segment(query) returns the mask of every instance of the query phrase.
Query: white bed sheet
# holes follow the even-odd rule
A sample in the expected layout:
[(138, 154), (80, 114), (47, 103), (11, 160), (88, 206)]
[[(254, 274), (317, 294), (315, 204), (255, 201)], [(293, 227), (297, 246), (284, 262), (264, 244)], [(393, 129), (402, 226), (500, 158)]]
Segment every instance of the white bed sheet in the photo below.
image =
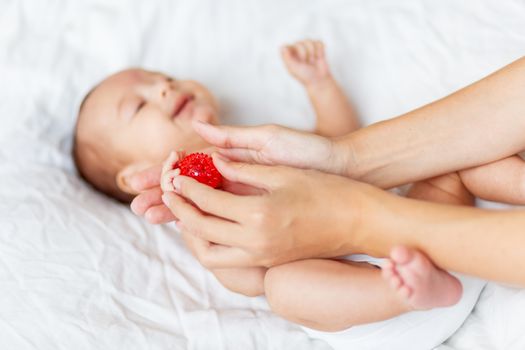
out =
[[(382, 0), (300, 1), (185, 0), (130, 1), (0, 0), (0, 256), (0, 335), (3, 349), (289, 349), (329, 349), (328, 344), (310, 338), (299, 328), (270, 313), (263, 298), (248, 299), (226, 291), (187, 252), (169, 226), (150, 226), (121, 206), (92, 191), (75, 174), (70, 155), (72, 129), (79, 101), (95, 82), (117, 69), (139, 65), (202, 81), (220, 98), (225, 123), (245, 124), (276, 123), (307, 129), (313, 124), (313, 113), (300, 86), (287, 75), (277, 53), (280, 44), (307, 37), (324, 39), (333, 71), (355, 102), (366, 124), (391, 117), (443, 96), (525, 54), (525, 4), (524, 0), (440, 1)], [(441, 349), (525, 349), (525, 295), (523, 291), (489, 283), (472, 315)]]

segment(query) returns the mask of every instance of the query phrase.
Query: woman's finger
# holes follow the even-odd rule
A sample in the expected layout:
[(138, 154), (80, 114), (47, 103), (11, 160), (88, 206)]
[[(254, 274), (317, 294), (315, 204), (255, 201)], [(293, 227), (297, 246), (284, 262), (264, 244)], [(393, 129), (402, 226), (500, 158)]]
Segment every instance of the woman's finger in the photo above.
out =
[(212, 268), (250, 267), (257, 266), (257, 262), (254, 258), (252, 254), (249, 254), (241, 248), (221, 245), (203, 241), (202, 239), (196, 238), (190, 233), (184, 232), (183, 234), (187, 235), (186, 240), (189, 241), (193, 241), (193, 253), (203, 266), (209, 269)]
[(202, 265), (208, 268), (225, 268), (241, 266), (251, 266), (251, 258), (241, 250), (241, 249), (214, 244), (195, 236), (187, 231), (181, 230), (181, 236), (192, 253)]
[(253, 150), (249, 149), (235, 148), (218, 148), (217, 151), (219, 154), (232, 161), (243, 162), (255, 162), (263, 164), (265, 163), (258, 160), (261, 160), (258, 155), (258, 151)]
[(207, 248), (210, 244), (210, 242), (209, 242), (197, 237), (194, 235), (186, 231), (181, 230), (181, 235), (186, 244), (186, 245), (195, 257), (198, 258), (198, 254)]
[(180, 220), (179, 223), (184, 231), (187, 231), (206, 241), (229, 246), (246, 246), (249, 242), (249, 237), (241, 231), (239, 225), (229, 221), (202, 213), (199, 209), (189, 203), (183, 198), (172, 192), (167, 192), (163, 194), (163, 201), (173, 214)]
[(282, 183), (283, 178), (282, 167), (234, 162), (229, 162), (216, 153), (212, 155), (214, 164), (222, 175), (228, 180), (235, 183), (240, 183), (261, 189), (270, 190), (278, 186)]
[(271, 126), (247, 127), (218, 126), (198, 121), (194, 121), (192, 125), (195, 131), (208, 142), (218, 147), (225, 148), (243, 148), (259, 150), (270, 140), (274, 131)]
[(173, 180), (173, 184), (177, 193), (194, 203), (201, 211), (214, 216), (224, 218), (234, 222), (238, 222), (249, 213), (251, 205), (253, 201), (250, 197), (244, 196), (238, 196), (228, 192), (212, 188), (199, 182), (192, 178), (185, 176), (178, 176)]
[(267, 191), (263, 189), (257, 188), (249, 185), (233, 182), (223, 177), (223, 181), (222, 188), (223, 190), (231, 193), (237, 195), (246, 196), (250, 196), (261, 195), (267, 193)]

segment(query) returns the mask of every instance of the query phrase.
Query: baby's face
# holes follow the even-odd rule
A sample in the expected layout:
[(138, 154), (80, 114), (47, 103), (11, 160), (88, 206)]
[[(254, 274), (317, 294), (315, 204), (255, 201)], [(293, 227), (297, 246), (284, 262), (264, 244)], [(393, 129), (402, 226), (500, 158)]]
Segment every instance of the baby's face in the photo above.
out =
[(138, 69), (130, 69), (111, 76), (102, 82), (92, 93), (87, 100), (83, 109), (83, 120), (82, 127), (86, 129), (78, 132), (91, 132), (97, 135), (115, 152), (111, 152), (118, 157), (115, 161), (121, 166), (136, 162), (160, 163), (173, 150), (195, 151), (208, 146), (193, 130), (191, 122), (196, 119), (215, 124), (218, 122), (218, 108), (215, 99), (205, 87), (193, 81), (177, 80), (162, 74)]

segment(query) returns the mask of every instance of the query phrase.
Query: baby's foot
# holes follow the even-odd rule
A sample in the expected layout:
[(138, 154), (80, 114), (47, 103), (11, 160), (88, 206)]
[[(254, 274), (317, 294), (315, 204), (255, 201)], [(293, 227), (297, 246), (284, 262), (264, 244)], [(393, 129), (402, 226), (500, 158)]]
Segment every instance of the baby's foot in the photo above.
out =
[(415, 250), (400, 246), (392, 249), (389, 261), (382, 266), (382, 274), (384, 279), (389, 282), (392, 289), (396, 291), (398, 295), (406, 301), (410, 307), (416, 310), (421, 310), (454, 305), (460, 300), (462, 293), (462, 285), (460, 281), (449, 273), (438, 268), (423, 254)]

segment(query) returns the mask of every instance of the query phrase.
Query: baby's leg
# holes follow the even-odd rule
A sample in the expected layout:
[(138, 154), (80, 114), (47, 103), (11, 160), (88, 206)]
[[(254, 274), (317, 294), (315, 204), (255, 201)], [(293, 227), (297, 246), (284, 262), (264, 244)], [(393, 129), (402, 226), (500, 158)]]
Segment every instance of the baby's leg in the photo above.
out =
[[(467, 205), (472, 205), (474, 200), (473, 194), (484, 199), (515, 204), (525, 204), (525, 163), (519, 156), (513, 156), (489, 164), (442, 176), (416, 183), (409, 192), (408, 197), (450, 204)], [(406, 247), (397, 247), (392, 250), (390, 262), (383, 267), (383, 275), (390, 283), (393, 289), (406, 298), (410, 304), (417, 308), (421, 308), (452, 304), (460, 298), (462, 289), (460, 283), (456, 278), (444, 271), (434, 266), (428, 258), (419, 252), (410, 249)]]
[(411, 310), (410, 306), (381, 279), (381, 270), (367, 264), (325, 259), (310, 259), (289, 263), (271, 268), (266, 272), (265, 283), (265, 293), (271, 307), (274, 312), (291, 321), (311, 328), (323, 331), (339, 331), (358, 325), (387, 319)]
[(399, 296), (415, 309), (428, 309), (436, 307), (443, 307), (456, 304), (460, 300), (462, 293), (462, 285), (459, 280), (447, 272), (438, 268), (423, 254), (418, 251), (402, 246), (392, 249), (390, 260), (383, 265), (382, 270), (383, 278), (389, 282), (392, 289), (397, 292)]
[[(384, 279), (388, 281), (391, 287), (415, 309), (426, 309), (452, 305), (459, 301), (462, 294), (462, 285), (456, 278), (445, 271), (438, 268), (422, 253), (405, 247), (397, 247), (392, 250), (390, 261), (381, 268)], [(415, 183), (406, 197), (412, 198), (449, 204), (462, 205), (473, 205), (474, 198), (464, 185), (456, 172)]]
[(255, 297), (264, 294), (264, 278), (267, 268), (261, 267), (249, 267), (245, 268), (235, 268), (213, 269), (211, 271), (223, 286), (232, 291), (246, 296)]
[(525, 162), (518, 156), (514, 156), (488, 164), (458, 172), (462, 181), (472, 194), (483, 199), (513, 204), (525, 204)]
[(464, 205), (474, 205), (474, 196), (468, 191), (457, 172), (445, 175), (436, 177), (422, 181), (413, 184), (406, 197), (410, 198), (441, 203), (447, 204)]

